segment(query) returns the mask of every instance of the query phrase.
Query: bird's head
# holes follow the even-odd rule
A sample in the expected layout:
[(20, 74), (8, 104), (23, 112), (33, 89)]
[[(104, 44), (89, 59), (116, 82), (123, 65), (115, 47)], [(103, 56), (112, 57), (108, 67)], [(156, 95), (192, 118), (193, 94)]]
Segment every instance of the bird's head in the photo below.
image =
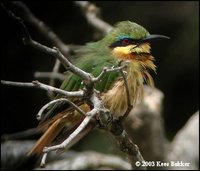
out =
[(126, 60), (133, 61), (131, 60), (138, 61), (146, 61), (151, 55), (150, 46), (150, 42), (155, 39), (164, 38), (169, 39), (169, 37), (161, 35), (157, 35), (151, 34), (143, 27), (133, 22), (127, 21), (122, 21), (124, 22), (119, 22), (113, 29), (104, 39), (106, 43), (109, 50), (113, 56), (121, 60)]

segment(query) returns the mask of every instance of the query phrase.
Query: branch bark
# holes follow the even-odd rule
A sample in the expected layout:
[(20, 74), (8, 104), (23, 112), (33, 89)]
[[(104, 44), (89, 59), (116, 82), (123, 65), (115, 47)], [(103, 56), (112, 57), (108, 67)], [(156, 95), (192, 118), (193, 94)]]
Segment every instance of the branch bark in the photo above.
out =
[(77, 5), (82, 9), (83, 13), (85, 16), (89, 24), (90, 24), (95, 28), (100, 31), (104, 34), (107, 34), (112, 28), (112, 26), (101, 19), (100, 20), (99, 14), (100, 10), (93, 4), (88, 1), (75, 1), (76, 6)]
[(75, 104), (71, 101), (65, 98), (58, 98), (60, 99), (53, 100), (48, 103), (42, 107), (36, 116), (37, 119), (40, 120), (42, 119), (42, 115), (45, 109), (47, 109), (49, 106), (58, 102), (66, 102), (70, 104), (70, 105), (74, 107), (74, 109), (78, 111), (81, 115), (86, 116), (85, 112)]
[[(49, 78), (50, 79), (51, 78), (56, 79), (62, 81), (66, 78), (64, 74), (53, 72), (37, 72), (37, 70), (34, 74), (34, 76), (36, 79), (39, 78)], [(53, 84), (48, 84), (51, 85), (55, 85)]]
[(37, 88), (52, 92), (62, 95), (66, 97), (82, 97), (84, 96), (84, 92), (82, 91), (80, 91), (68, 92), (61, 89), (60, 89), (44, 84), (37, 81), (33, 81), (32, 83), (16, 82), (10, 81), (1, 80), (1, 84), (3, 84), (13, 86), (26, 87), (33, 88)]

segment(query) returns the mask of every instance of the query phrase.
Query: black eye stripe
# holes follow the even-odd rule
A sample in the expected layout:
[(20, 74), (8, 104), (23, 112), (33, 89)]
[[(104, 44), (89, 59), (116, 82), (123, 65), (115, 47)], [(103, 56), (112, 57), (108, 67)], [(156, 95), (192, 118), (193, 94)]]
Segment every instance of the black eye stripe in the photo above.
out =
[(113, 42), (109, 47), (111, 48), (120, 47), (126, 46), (130, 44), (137, 44), (142, 40), (127, 38), (123, 38), (123, 39)]

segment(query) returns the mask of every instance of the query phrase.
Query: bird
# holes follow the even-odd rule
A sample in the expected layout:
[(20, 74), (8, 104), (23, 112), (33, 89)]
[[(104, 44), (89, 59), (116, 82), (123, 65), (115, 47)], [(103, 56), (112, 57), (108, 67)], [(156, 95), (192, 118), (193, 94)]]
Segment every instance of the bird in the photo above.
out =
[[(115, 24), (112, 30), (100, 40), (95, 42), (90, 42), (77, 51), (77, 55), (78, 57), (75, 65), (82, 70), (91, 74), (96, 77), (100, 74), (105, 67), (111, 68), (116, 65), (118, 61), (126, 64), (125, 73), (130, 95), (131, 106), (141, 101), (143, 97), (143, 87), (145, 83), (150, 86), (154, 86), (154, 82), (150, 72), (151, 70), (156, 72), (156, 66), (154, 63), (155, 59), (151, 53), (151, 41), (159, 38), (170, 39), (166, 36), (157, 34), (151, 34), (142, 26), (134, 22), (126, 20), (128, 21), (122, 21)], [(29, 152), (27, 156), (41, 155), (44, 147), (60, 142), (69, 135), (70, 130), (72, 131), (83, 121), (84, 117), (68, 105), (55, 104), (40, 121), (38, 128), (44, 130), (44, 133)], [(95, 84), (95, 89), (99, 91), (100, 93), (103, 104), (116, 119), (123, 116), (128, 106), (126, 90), (124, 79), (122, 77), (118, 72), (108, 72), (101, 80)], [(68, 91), (75, 91), (83, 89), (84, 85), (80, 77), (70, 72), (59, 88)], [(90, 106), (83, 101), (78, 100), (77, 99), (70, 99), (75, 102), (85, 113), (91, 110)], [(92, 129), (89, 124), (88, 130)], [(80, 138), (88, 132), (86, 131)], [(60, 98), (59, 94), (56, 98)]]

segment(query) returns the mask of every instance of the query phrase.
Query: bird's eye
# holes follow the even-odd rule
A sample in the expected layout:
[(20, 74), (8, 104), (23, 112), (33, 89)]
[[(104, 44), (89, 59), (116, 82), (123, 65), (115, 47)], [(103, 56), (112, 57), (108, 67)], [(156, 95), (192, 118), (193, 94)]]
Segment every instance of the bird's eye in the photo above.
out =
[(129, 38), (124, 38), (119, 40), (118, 40), (109, 45), (109, 48), (121, 47), (129, 45), (133, 43), (135, 43), (135, 41), (133, 39)]
[(122, 44), (125, 45), (132, 43), (131, 42), (129, 39), (125, 38), (122, 40)]

